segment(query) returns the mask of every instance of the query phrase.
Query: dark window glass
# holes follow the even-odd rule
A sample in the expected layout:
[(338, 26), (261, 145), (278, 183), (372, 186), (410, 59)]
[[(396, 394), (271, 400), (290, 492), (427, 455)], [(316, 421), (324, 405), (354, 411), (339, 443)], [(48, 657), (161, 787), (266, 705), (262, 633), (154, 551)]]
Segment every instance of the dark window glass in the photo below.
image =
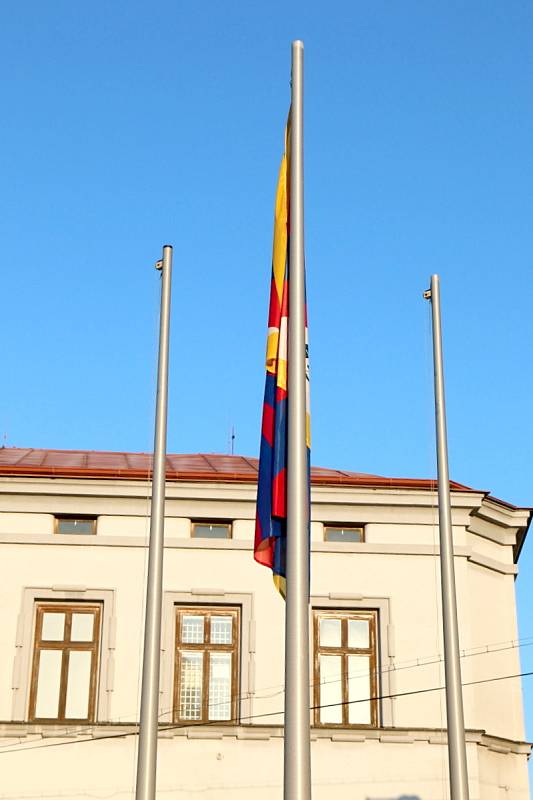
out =
[(231, 526), (227, 523), (214, 523), (202, 522), (200, 523), (193, 523), (193, 537), (200, 538), (230, 538), (231, 534)]
[(90, 535), (95, 533), (96, 525), (96, 520), (94, 519), (69, 517), (61, 517), (56, 519), (56, 532), (62, 534), (73, 534)]
[(362, 527), (341, 527), (325, 526), (325, 540), (335, 542), (362, 542), (364, 539), (364, 531)]

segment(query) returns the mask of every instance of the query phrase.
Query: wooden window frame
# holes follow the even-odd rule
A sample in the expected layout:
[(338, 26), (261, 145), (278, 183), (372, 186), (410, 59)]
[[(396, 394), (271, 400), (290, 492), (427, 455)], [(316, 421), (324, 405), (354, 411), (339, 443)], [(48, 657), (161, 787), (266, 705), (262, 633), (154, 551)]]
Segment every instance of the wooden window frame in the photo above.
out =
[[(38, 722), (74, 724), (94, 722), (96, 717), (96, 704), (100, 650), (102, 615), (102, 603), (85, 603), (39, 602), (36, 608), (36, 615), (29, 701), (29, 722)], [(35, 717), (37, 695), (39, 662), (41, 650), (58, 650), (62, 651), (58, 716), (49, 718)], [(66, 698), (68, 682), (69, 653), (73, 651), (92, 652), (88, 710), (87, 717), (79, 718), (65, 717)], [(82, 613), (89, 611), (94, 612), (93, 640), (89, 642), (70, 642), (72, 619), (73, 613)], [(43, 616), (47, 613), (65, 613), (64, 637), (62, 641), (42, 640)]]
[[(96, 534), (96, 528), (97, 518), (94, 516), (79, 515), (57, 514), (54, 518), (54, 533), (63, 536), (67, 535), (84, 536), (91, 536)], [(60, 532), (59, 528), (60, 526), (60, 522), (65, 520), (72, 521), (78, 520), (92, 523), (92, 531), (88, 534), (74, 534), (72, 533), (68, 534)]]
[[(240, 663), (241, 608), (237, 606), (188, 606), (176, 605), (175, 610), (175, 633), (174, 650), (175, 656), (173, 698), (173, 722), (193, 725), (212, 724), (230, 725), (238, 724)], [(232, 652), (230, 715), (230, 720), (209, 720), (209, 656), (211, 652)], [(200, 719), (187, 719), (179, 717), (180, 705), (180, 685), (181, 655), (182, 651), (202, 652), (202, 702)], [(184, 615), (191, 616), (202, 616), (206, 618), (204, 626), (204, 643), (189, 643), (181, 642), (181, 620)], [(217, 616), (232, 616), (232, 644), (210, 643), (211, 619)]]
[[(191, 538), (200, 538), (212, 540), (225, 539), (232, 539), (232, 522), (225, 520), (216, 520), (210, 519), (204, 520), (199, 519), (191, 521)], [(196, 535), (196, 527), (201, 525), (206, 526), (222, 526), (227, 528), (227, 536), (223, 537), (204, 537)]]
[[(338, 610), (328, 608), (322, 609), (313, 609), (313, 689), (314, 725), (318, 727), (351, 728), (378, 728), (379, 720), (378, 675), (378, 611), (374, 609)], [(371, 720), (369, 724), (349, 722), (348, 670), (347, 665), (349, 655), (361, 655), (370, 656), (370, 700)], [(321, 722), (320, 717), (320, 655), (337, 655), (342, 657), (342, 723)], [(319, 620), (325, 618), (341, 620), (341, 647), (327, 647), (319, 645)], [(363, 619), (369, 621), (369, 648), (348, 648), (348, 620), (357, 620)]]
[[(343, 524), (335, 523), (337, 524), (324, 524), (323, 528), (324, 532), (324, 542), (331, 542), (335, 544), (357, 544), (365, 541), (365, 525)], [(332, 529), (333, 530), (347, 530), (360, 531), (361, 538), (353, 542), (345, 542), (332, 540), (327, 537), (327, 531)]]

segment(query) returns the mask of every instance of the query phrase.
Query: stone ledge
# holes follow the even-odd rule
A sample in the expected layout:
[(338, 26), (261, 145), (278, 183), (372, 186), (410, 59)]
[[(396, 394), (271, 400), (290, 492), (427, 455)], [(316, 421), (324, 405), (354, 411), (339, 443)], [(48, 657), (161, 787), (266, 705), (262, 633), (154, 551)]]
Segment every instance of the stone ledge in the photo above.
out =
[[(224, 736), (223, 732), (206, 730), (189, 730), (187, 733), (187, 739), (202, 739), (219, 740), (223, 738)], [(233, 732), (232, 737), (236, 736)]]
[(379, 737), (380, 742), (385, 743), (413, 744), (415, 740), (413, 736), (400, 735), (388, 734), (384, 734)]
[[(48, 725), (0, 721), (0, 739), (8, 746), (18, 740), (23, 744), (53, 739), (71, 741), (77, 737), (81, 740), (92, 739), (135, 737), (138, 733), (138, 725), (131, 723), (103, 723), (84, 726), (76, 725)], [(363, 728), (345, 729), (312, 727), (311, 732), (311, 742), (377, 743), (384, 744), (422, 744), (446, 746), (447, 740), (446, 730), (431, 728)], [(193, 725), (168, 725), (162, 724), (158, 733), (161, 739), (217, 740), (252, 741), (268, 741), (283, 739), (283, 727), (271, 725), (221, 725), (217, 726)], [(484, 731), (471, 729), (466, 731), (467, 744), (484, 747), (493, 752), (504, 754), (529, 755), (532, 749), (531, 743), (492, 736)]]

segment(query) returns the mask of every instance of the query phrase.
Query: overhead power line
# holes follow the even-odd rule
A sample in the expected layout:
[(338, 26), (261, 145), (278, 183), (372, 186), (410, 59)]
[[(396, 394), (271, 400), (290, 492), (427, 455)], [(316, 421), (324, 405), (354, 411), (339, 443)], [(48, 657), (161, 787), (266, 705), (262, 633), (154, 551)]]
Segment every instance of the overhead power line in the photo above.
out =
[[(533, 646), (533, 637), (525, 637), (521, 639), (487, 644), (468, 650), (462, 650), (462, 659), (482, 655), (486, 655)], [(442, 663), (443, 659), (442, 655), (423, 656), (410, 661), (396, 662), (386, 668), (381, 668), (377, 671), (379, 677), (408, 670), (431, 666)], [(277, 684), (268, 687), (264, 687), (254, 693), (256, 699), (260, 700), (271, 699), (284, 693), (284, 684)], [(98, 723), (92, 723), (76, 727), (76, 732), (79, 736), (85, 732), (90, 733)], [(116, 718), (113, 722), (118, 723), (125, 722), (132, 725), (137, 724), (132, 718), (132, 713)], [(341, 682), (342, 678), (318, 681), (319, 686), (328, 686)], [(159, 719), (173, 713), (173, 706), (162, 711), (159, 715)], [(239, 702), (248, 699), (249, 695), (245, 693), (236, 695), (235, 700)], [(72, 725), (65, 724), (65, 736), (72, 736)], [(222, 702), (209, 705), (214, 708), (227, 703)], [(361, 671), (353, 673), (354, 677), (368, 673)], [(315, 681), (311, 681), (309, 688), (314, 691)], [(195, 724), (193, 720), (190, 724)], [(62, 735), (58, 733), (58, 738)], [(273, 712), (277, 714), (282, 712)], [(13, 745), (5, 745), (9, 747)]]
[[(23, 752), (35, 749), (64, 746), (122, 738), (138, 735), (138, 725), (136, 730), (114, 733), (81, 739), (72, 739), (67, 741), (25, 745), (22, 741), (17, 745), (6, 745), (0, 749), (0, 754)], [(420, 695), (444, 690), (446, 686), (437, 686), (394, 693), (378, 695), (335, 703), (314, 705), (310, 706), (310, 712), (324, 708), (339, 707), (361, 703)], [(221, 725), (220, 721), (197, 722), (192, 721), (188, 722), (159, 726), (159, 733), (169, 731), (197, 727), (212, 727)], [(471, 681), (462, 684), (462, 688), (500, 681), (533, 676), (533, 670), (519, 673)], [(276, 716), (283, 716), (283, 711), (279, 710), (224, 721), (223, 725), (230, 724), (238, 725), (246, 721), (269, 718)]]

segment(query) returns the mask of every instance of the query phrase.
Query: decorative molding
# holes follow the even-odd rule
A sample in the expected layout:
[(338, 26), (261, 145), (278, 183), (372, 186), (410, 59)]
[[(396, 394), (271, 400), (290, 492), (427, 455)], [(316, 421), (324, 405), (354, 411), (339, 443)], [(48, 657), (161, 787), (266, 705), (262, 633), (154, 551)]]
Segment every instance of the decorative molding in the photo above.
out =
[(514, 545), (516, 541), (516, 534), (519, 526), (509, 526), (504, 528), (493, 521), (487, 521), (486, 519), (473, 514), (470, 518), (470, 522), (466, 528), (467, 532), (471, 533), (480, 537), (491, 541), (504, 547)]
[(509, 746), (505, 746), (500, 744), (491, 743), (487, 745), (487, 746), (489, 750), (498, 753), (504, 754), (508, 754), (511, 752), (511, 748)]
[(387, 627), (387, 638), (388, 652), (390, 657), (394, 657), (396, 655), (395, 640), (395, 630), (393, 625), (389, 624)]
[[(99, 677), (96, 705), (97, 728), (99, 723), (108, 721), (110, 690), (108, 686), (108, 670), (114, 668), (113, 651), (110, 647), (109, 631), (110, 619), (114, 617), (115, 601), (115, 589), (94, 589), (77, 586), (70, 588), (62, 585), (53, 587), (26, 587), (22, 590), (21, 621), (21, 644), (16, 646), (13, 667), (13, 677), (17, 685), (12, 687), (12, 716), (19, 726), (27, 717), (33, 648), (33, 640), (36, 603), (40, 601), (69, 601), (81, 598), (102, 603), (103, 608), (102, 619)], [(55, 725), (45, 725), (43, 729), (48, 733), (52, 729), (57, 729)], [(66, 725), (69, 732), (76, 726)], [(65, 730), (64, 722), (60, 727)], [(32, 726), (34, 731), (37, 726)]]
[[(148, 549), (148, 536), (110, 536), (97, 534), (93, 536), (58, 534), (16, 534), (0, 534), (0, 544), (41, 545), (67, 547), (132, 547)], [(253, 540), (225, 539), (200, 539), (172, 537), (165, 539), (165, 549), (230, 550), (251, 550), (253, 546)]]
[(381, 743), (413, 744), (415, 740), (414, 737), (406, 735), (386, 734), (382, 734), (379, 738)]
[(469, 561), (493, 571), (506, 575), (518, 575), (518, 566), (515, 564), (506, 564), (481, 554), (471, 551), (467, 557)]
[[(138, 735), (138, 725), (134, 723), (113, 723), (90, 725), (74, 725), (26, 724), (18, 722), (0, 722), (0, 740), (19, 739), (25, 743), (42, 741), (46, 738), (78, 740), (132, 736)], [(446, 730), (431, 728), (396, 728), (386, 727), (371, 729), (347, 729), (312, 727), (311, 732), (311, 741), (352, 742), (380, 742), (384, 744), (406, 743), (445, 746), (447, 742)], [(279, 725), (198, 725), (170, 727), (166, 724), (160, 724), (159, 738), (186, 737), (190, 739), (224, 739), (265, 741), (283, 738), (283, 727)], [(521, 755), (527, 757), (532, 749), (532, 743), (493, 736), (482, 730), (468, 729), (464, 732), (467, 744), (483, 747), (492, 752), (504, 755)]]
[[(313, 630), (313, 620), (312, 615), (314, 610), (324, 608), (338, 610), (376, 609), (378, 613), (378, 629), (377, 633), (379, 657), (378, 664), (378, 670), (380, 677), (380, 696), (378, 718), (383, 725), (392, 727), (394, 723), (394, 709), (392, 701), (391, 680), (393, 663), (388, 648), (388, 629), (391, 616), (390, 601), (389, 597), (364, 597), (360, 595), (335, 594), (326, 596), (312, 595), (310, 599), (310, 630)], [(310, 674), (314, 675), (314, 654), (310, 647)]]
[[(253, 666), (253, 655), (250, 649), (250, 632), (253, 628), (254, 616), (253, 594), (243, 592), (226, 592), (220, 589), (210, 589), (192, 588), (186, 591), (180, 590), (165, 590), (163, 594), (163, 611), (162, 652), (161, 665), (164, 670), (160, 686), (159, 719), (161, 723), (172, 726), (173, 722), (174, 670), (176, 626), (176, 606), (182, 605), (218, 605), (239, 606), (241, 610), (241, 634), (239, 654), (240, 696), (240, 714), (242, 719), (249, 719), (253, 712), (252, 704), (255, 690), (255, 674)], [(174, 735), (178, 735), (179, 730), (185, 735), (188, 727), (181, 724)], [(204, 728), (197, 724), (194, 728)], [(214, 727), (209, 724), (209, 731)]]
[(205, 739), (218, 740), (223, 738), (223, 733), (220, 731), (213, 731), (203, 729), (205, 730), (187, 730), (187, 738), (192, 739)]

